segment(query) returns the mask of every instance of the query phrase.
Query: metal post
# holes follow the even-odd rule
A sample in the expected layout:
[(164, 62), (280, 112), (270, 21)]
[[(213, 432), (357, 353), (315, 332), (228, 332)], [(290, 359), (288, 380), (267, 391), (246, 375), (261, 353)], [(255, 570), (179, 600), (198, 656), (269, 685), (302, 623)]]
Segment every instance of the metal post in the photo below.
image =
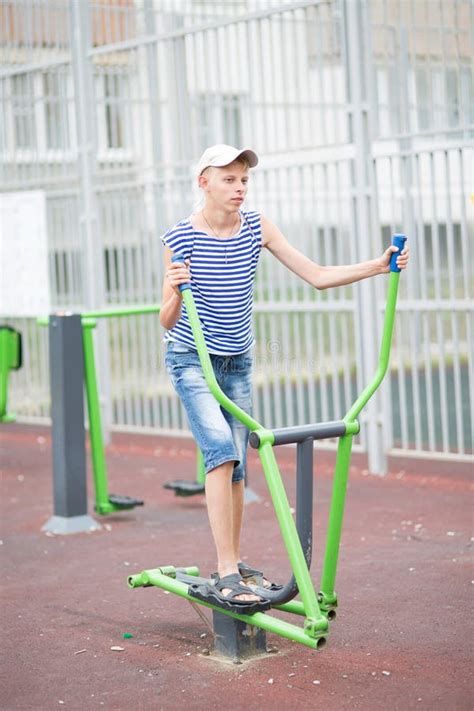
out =
[(66, 534), (102, 528), (87, 512), (86, 469), (83, 388), (83, 353), (81, 315), (50, 315), (49, 325), (50, 379), (53, 459), (53, 482), (54, 514), (41, 529), (57, 534)]
[[(100, 235), (97, 202), (94, 185), (97, 171), (96, 158), (97, 153), (96, 106), (92, 63), (88, 55), (91, 44), (91, 30), (90, 3), (79, 0), (73, 0), (70, 5), (72, 66), (74, 86), (77, 133), (78, 167), (80, 182), (79, 202), (80, 206), (80, 227), (81, 241), (84, 246), (84, 302), (88, 310), (102, 308), (106, 302), (103, 244)], [(104, 427), (104, 441), (108, 443), (110, 426), (112, 420), (110, 376), (107, 331), (105, 327), (98, 336), (98, 368), (101, 391), (102, 420)]]
[[(149, 133), (150, 146), (153, 162), (153, 170), (150, 178), (151, 182), (147, 187), (147, 197), (152, 201), (151, 212), (154, 222), (150, 227), (151, 234), (156, 234), (165, 224), (165, 214), (163, 202), (163, 186), (164, 182), (162, 141), (163, 130), (159, 102), (160, 91), (158, 67), (158, 52), (157, 43), (147, 43), (145, 48), (146, 56), (147, 78), (149, 101)], [(156, 34), (156, 15), (153, 0), (144, 0), (144, 15), (147, 31), (151, 34)], [(161, 261), (158, 266), (159, 276), (162, 276)]]
[(236, 663), (240, 663), (244, 659), (267, 653), (266, 634), (265, 630), (257, 628), (242, 621), (223, 614), (213, 609), (213, 627), (215, 639), (215, 648), (218, 653), (230, 658)]
[[(297, 444), (297, 471), (296, 494), (297, 526), (300, 540), (308, 568), (309, 569), (311, 564), (312, 550), (313, 518), (313, 465), (314, 443), (313, 438), (309, 438)], [(301, 540), (303, 534), (306, 538)]]
[[(399, 141), (400, 180), (403, 187), (403, 206), (402, 210), (403, 230), (408, 236), (412, 246), (419, 253), (415, 242), (417, 231), (415, 227), (415, 219), (413, 197), (413, 164), (414, 158), (410, 111), (409, 83), (407, 79), (410, 75), (409, 40), (408, 30), (406, 26), (399, 26), (398, 86), (400, 91), (399, 105), (400, 121), (400, 132), (402, 136)], [(391, 449), (393, 445), (392, 397), (390, 385), (390, 378), (388, 378), (389, 387), (384, 390), (389, 412), (386, 420), (388, 445), (387, 450)], [(420, 333), (421, 320), (418, 313), (410, 317), (410, 329), (421, 352), (422, 344), (422, 333)], [(413, 300), (417, 298), (414, 292), (414, 283), (411, 277), (413, 270), (408, 269), (404, 280), (408, 299)], [(413, 374), (412, 389), (417, 387), (415, 370)], [(403, 371), (402, 363), (400, 362), (398, 367)], [(412, 393), (415, 397), (416, 390)]]
[[(169, 64), (168, 75), (174, 78), (169, 81), (169, 112), (175, 119), (171, 137), (173, 148), (174, 179), (179, 189), (188, 184), (190, 176), (189, 171), (190, 152), (191, 120), (191, 106), (188, 85), (186, 47), (185, 34), (177, 35), (167, 43), (168, 47), (167, 60)], [(182, 29), (184, 20), (182, 14), (175, 14), (169, 17), (175, 31)]]
[[(373, 166), (371, 155), (371, 127), (368, 72), (369, 57), (365, 37), (370, 30), (368, 19), (368, 7), (365, 1), (343, 0), (343, 17), (347, 87), (349, 103), (349, 114), (350, 134), (355, 150), (353, 165), (353, 181), (354, 195), (352, 203), (353, 225), (354, 232), (351, 236), (355, 243), (356, 254), (361, 262), (373, 259), (375, 250), (379, 248), (378, 242), (375, 238), (378, 227), (372, 218), (373, 212), (371, 205), (374, 199), (373, 188), (374, 183)], [(358, 366), (361, 370), (364, 384), (370, 381), (377, 365), (378, 345), (374, 324), (378, 323), (376, 290), (374, 279), (363, 280), (355, 287), (358, 327), (356, 331)], [(384, 446), (382, 407), (379, 393), (368, 404), (366, 414), (362, 421), (367, 446), (369, 470), (375, 473), (386, 473), (387, 461)]]

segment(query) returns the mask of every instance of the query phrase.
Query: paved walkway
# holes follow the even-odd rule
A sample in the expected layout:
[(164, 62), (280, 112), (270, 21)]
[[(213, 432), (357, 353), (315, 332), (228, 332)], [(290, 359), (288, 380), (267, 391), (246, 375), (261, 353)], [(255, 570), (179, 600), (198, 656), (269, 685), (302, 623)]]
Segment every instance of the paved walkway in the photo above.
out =
[[(205, 575), (215, 568), (203, 497), (182, 500), (161, 488), (165, 479), (194, 476), (194, 449), (188, 441), (120, 435), (107, 452), (112, 492), (144, 497), (146, 507), (106, 518), (100, 532), (63, 537), (42, 534), (41, 527), (52, 513), (50, 430), (17, 425), (0, 426), (2, 477), (1, 557), (2, 561), (2, 709), (45, 711), (56, 708), (129, 710), (208, 709), (299, 709), (408, 711), (412, 709), (466, 711), (473, 708), (472, 631), (472, 502), (467, 468), (439, 470), (414, 463), (412, 472), (400, 461), (385, 479), (368, 475), (356, 459), (351, 471), (337, 589), (341, 606), (326, 647), (318, 653), (268, 634), (268, 643), (279, 651), (247, 665), (223, 664), (205, 652), (213, 645), (208, 628), (187, 602), (153, 588), (128, 590), (126, 575), (161, 564), (198, 564)], [(247, 506), (244, 555), (274, 579), (286, 579), (290, 573), (264, 480), (253, 451), (250, 460), (251, 485), (262, 501)], [(317, 456), (315, 468), (315, 529), (314, 578), (318, 577), (331, 483), (330, 456)], [(290, 497), (294, 489), (293, 451), (280, 449), (278, 456)]]

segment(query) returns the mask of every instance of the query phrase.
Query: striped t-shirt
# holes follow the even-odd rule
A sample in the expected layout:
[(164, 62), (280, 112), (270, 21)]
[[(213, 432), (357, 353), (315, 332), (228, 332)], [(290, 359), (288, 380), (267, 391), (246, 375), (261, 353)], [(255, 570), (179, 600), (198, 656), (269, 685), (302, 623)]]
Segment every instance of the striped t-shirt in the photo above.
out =
[[(207, 347), (210, 353), (222, 355), (233, 355), (245, 352), (254, 344), (252, 329), (252, 308), (254, 279), (262, 244), (260, 213), (240, 211), (241, 227), (239, 233), (227, 239), (219, 239), (202, 231), (194, 229), (189, 219), (184, 219), (164, 234), (161, 239), (174, 253), (183, 255), (185, 259), (190, 259), (191, 287)], [(173, 340), (195, 348), (194, 339), (184, 303), (182, 313), (176, 325), (166, 332), (164, 341)]]

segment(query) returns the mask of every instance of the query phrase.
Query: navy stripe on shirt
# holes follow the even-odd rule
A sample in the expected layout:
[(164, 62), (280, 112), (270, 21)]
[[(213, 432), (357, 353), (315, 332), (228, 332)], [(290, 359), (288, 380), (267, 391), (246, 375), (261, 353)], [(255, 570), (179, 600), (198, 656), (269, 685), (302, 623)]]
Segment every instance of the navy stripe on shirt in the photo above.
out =
[[(192, 291), (201, 323), (206, 344), (210, 354), (229, 355), (243, 353), (253, 345), (252, 320), (253, 286), (262, 244), (260, 213), (256, 212), (241, 212), (241, 228), (238, 234), (224, 240), (194, 229), (189, 219), (182, 220), (164, 234), (161, 238), (164, 244), (190, 261)], [(182, 314), (175, 326), (166, 332), (164, 341), (173, 340), (195, 348), (194, 339), (184, 304)]]

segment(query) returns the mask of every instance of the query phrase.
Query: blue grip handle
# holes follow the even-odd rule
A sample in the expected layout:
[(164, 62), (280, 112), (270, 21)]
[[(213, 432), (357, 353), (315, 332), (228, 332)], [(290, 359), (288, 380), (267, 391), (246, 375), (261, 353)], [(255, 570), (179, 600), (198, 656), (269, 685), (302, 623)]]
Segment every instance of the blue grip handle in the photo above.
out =
[(399, 272), (402, 270), (397, 267), (396, 262), (397, 258), (403, 249), (405, 245), (407, 239), (405, 235), (401, 234), (395, 234), (392, 239), (392, 245), (398, 247), (400, 251), (392, 253), (390, 261), (390, 272)]
[[(183, 255), (182, 255), (178, 253), (177, 254), (173, 254), (171, 261), (173, 263), (181, 262), (184, 263), (185, 259)], [(186, 283), (179, 285), (179, 289), (181, 293), (182, 292), (187, 289), (191, 289), (191, 285), (189, 283)]]

